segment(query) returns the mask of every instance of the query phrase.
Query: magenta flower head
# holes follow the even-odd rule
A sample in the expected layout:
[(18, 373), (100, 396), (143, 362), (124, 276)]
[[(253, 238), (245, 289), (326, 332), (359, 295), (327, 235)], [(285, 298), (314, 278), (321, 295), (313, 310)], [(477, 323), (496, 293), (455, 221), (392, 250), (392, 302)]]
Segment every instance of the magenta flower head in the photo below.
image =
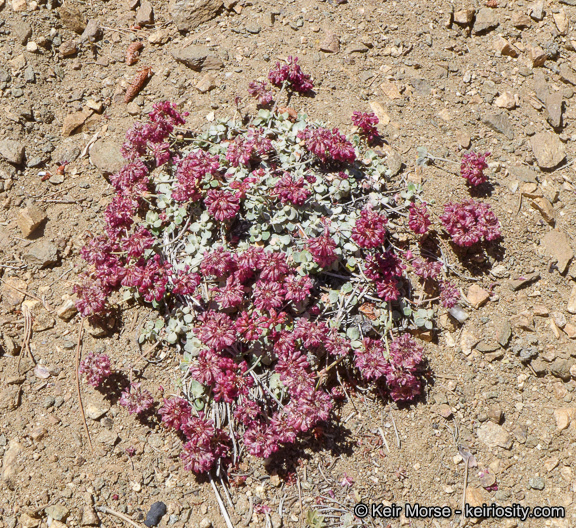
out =
[(480, 155), (474, 152), (470, 152), (463, 156), (461, 164), (461, 176), (467, 180), (471, 186), (477, 186), (487, 181), (488, 177), (484, 174), (484, 170), (489, 167), (485, 159), (490, 155), (490, 151)]
[(249, 85), (248, 92), (252, 97), (256, 98), (261, 106), (265, 106), (271, 103), (273, 99), (272, 92), (268, 88), (266, 82), (252, 81)]
[(442, 306), (449, 309), (455, 306), (460, 298), (460, 293), (456, 285), (448, 281), (444, 281), (440, 283), (440, 299)]
[(90, 352), (85, 359), (80, 362), (79, 369), (79, 373), (84, 375), (88, 384), (97, 387), (103, 382), (103, 380), (111, 375), (111, 367), (110, 358), (105, 354), (101, 354), (97, 355), (91, 352)]
[(125, 389), (122, 393), (119, 402), (122, 406), (126, 408), (129, 414), (140, 414), (151, 408), (154, 402), (153, 397), (149, 391), (142, 389), (140, 383), (131, 383), (129, 388)]
[(277, 61), (275, 68), (269, 72), (269, 80), (275, 87), (281, 87), (284, 82), (287, 81), (291, 89), (302, 94), (308, 92), (314, 88), (310, 75), (304, 73), (298, 63), (298, 57), (288, 57), (286, 64), (282, 65)]
[(450, 235), (455, 244), (462, 247), (469, 247), (480, 241), (492, 241), (501, 237), (500, 227), (500, 223), (488, 204), (471, 200), (460, 203), (447, 203), (444, 207), (444, 214), (439, 217), (446, 230)]
[(375, 113), (363, 113), (356, 111), (353, 114), (351, 119), (353, 124), (360, 129), (362, 133), (369, 141), (373, 141), (374, 139), (378, 137), (378, 131), (376, 126), (379, 122), (379, 120)]
[(428, 229), (431, 224), (429, 213), (427, 209), (426, 203), (425, 202), (420, 205), (411, 204), (409, 210), (409, 215), (408, 226), (414, 233), (422, 235), (426, 233)]
[(387, 224), (387, 218), (375, 211), (368, 205), (361, 211), (360, 216), (356, 221), (355, 225), (352, 231), (352, 238), (361, 248), (375, 248), (383, 245), (385, 239), (386, 233), (385, 225)]
[(173, 397), (164, 400), (162, 407), (158, 411), (162, 418), (162, 422), (165, 426), (176, 430), (180, 430), (182, 426), (188, 419), (191, 416), (192, 410), (191, 406), (185, 399), (177, 397)]

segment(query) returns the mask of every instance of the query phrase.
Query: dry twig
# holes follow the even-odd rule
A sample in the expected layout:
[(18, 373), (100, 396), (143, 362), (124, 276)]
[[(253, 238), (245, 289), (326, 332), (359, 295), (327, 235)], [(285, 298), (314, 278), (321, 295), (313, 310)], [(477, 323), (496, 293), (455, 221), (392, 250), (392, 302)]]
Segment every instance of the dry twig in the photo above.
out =
[(75, 359), (75, 372), (77, 393), (81, 415), (83, 422), (84, 427), (88, 440), (89, 446), (93, 454), (94, 451), (87, 423), (82, 400), (80, 386), (79, 371), (79, 367), (81, 352), (82, 339), (84, 331), (83, 321), (81, 318), (79, 325), (78, 339), (77, 343)]
[(127, 516), (108, 507), (104, 506), (95, 506), (96, 511), (97, 511), (115, 516), (120, 519), (121, 519), (137, 528), (142, 528), (142, 525), (135, 522)]

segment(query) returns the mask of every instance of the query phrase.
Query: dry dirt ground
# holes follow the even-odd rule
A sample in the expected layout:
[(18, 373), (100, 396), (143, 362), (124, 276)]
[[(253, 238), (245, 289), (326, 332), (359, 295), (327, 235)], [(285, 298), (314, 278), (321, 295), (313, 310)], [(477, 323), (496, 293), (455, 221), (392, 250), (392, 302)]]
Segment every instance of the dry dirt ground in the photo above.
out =
[[(462, 325), (440, 311), (437, 330), (426, 351), (432, 373), (425, 399), (398, 409), (359, 391), (336, 414), (334, 423), (266, 464), (251, 458), (230, 474), (232, 504), (222, 495), (234, 526), (346, 526), (346, 513), (358, 502), (460, 506), (466, 470), (458, 445), (476, 457), (467, 474), (468, 503), (565, 507), (566, 519), (480, 520), (480, 527), (576, 527), (576, 428), (569, 424), (575, 408), (576, 264), (572, 260), (575, 230), (575, 150), (576, 2), (502, 0), (432, 1), (349, 0), (269, 2), (265, 0), (179, 1), (179, 5), (204, 6), (175, 21), (165, 0), (135, 1), (0, 0), (0, 243), (2, 274), (0, 380), (0, 527), (129, 526), (124, 520), (92, 509), (103, 504), (141, 524), (152, 503), (162, 501), (169, 507), (159, 526), (225, 526), (211, 484), (183, 470), (178, 458), (180, 442), (155, 422), (139, 423), (107, 395), (82, 385), (94, 451), (90, 451), (77, 403), (74, 369), (79, 320), (66, 310), (81, 263), (79, 252), (85, 232), (102, 232), (101, 214), (113, 192), (103, 173), (118, 168), (118, 146), (127, 128), (156, 102), (169, 99), (190, 113), (189, 126), (199, 129), (210, 119), (233, 115), (236, 96), (248, 110), (247, 83), (265, 75), (276, 60), (294, 54), (314, 77), (316, 96), (291, 100), (292, 107), (350, 132), (351, 112), (375, 110), (380, 117), (380, 132), (402, 161), (402, 176), (422, 183), (427, 201), (465, 200), (469, 194), (456, 164), (440, 161), (421, 167), (416, 164), (418, 146), (432, 154), (458, 162), (464, 150), (491, 151), (489, 201), (502, 223), (504, 237), (496, 252), (451, 259), (468, 302)], [(140, 352), (135, 338), (149, 314), (142, 308), (127, 308), (108, 335), (90, 327), (83, 337), (82, 352), (106, 351), (121, 368), (134, 364)], [(176, 389), (178, 357), (168, 348), (157, 351), (153, 363), (139, 362), (143, 383), (157, 398)], [(475, 525), (454, 515), (448, 519), (363, 520), (365, 525), (428, 527)], [(151, 67), (152, 78), (131, 104), (124, 104), (124, 92), (139, 69)], [(24, 218), (34, 206), (45, 212), (46, 222), (28, 238)], [(173, 58), (191, 45), (207, 46), (189, 66)], [(138, 63), (128, 67), (124, 53), (135, 39), (145, 44)], [(29, 333), (30, 351), (41, 366), (33, 370), (27, 350), (18, 351)], [(316, 507), (325, 512), (324, 524), (307, 518)]]

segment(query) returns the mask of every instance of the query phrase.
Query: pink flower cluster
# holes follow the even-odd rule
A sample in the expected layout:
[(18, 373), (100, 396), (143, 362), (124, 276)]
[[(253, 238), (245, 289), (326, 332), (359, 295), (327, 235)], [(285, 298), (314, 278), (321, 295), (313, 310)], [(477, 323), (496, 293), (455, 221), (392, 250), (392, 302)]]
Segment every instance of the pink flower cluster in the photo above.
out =
[(272, 102), (273, 98), (272, 92), (268, 88), (266, 82), (252, 81), (249, 85), (248, 91), (249, 95), (257, 99), (259, 104), (262, 106), (266, 106)]
[(310, 196), (311, 192), (307, 185), (307, 181), (303, 178), (295, 179), (290, 173), (286, 172), (278, 181), (274, 189), (273, 194), (278, 197), (283, 204), (288, 203), (299, 206), (303, 205), (307, 198)]
[(416, 234), (422, 235), (427, 233), (428, 229), (431, 224), (430, 218), (426, 203), (423, 203), (420, 205), (413, 204), (410, 205), (409, 212), (409, 216), (408, 225), (411, 230)]
[(391, 342), (389, 355), (387, 354), (384, 345), (381, 341), (368, 338), (364, 339), (362, 349), (356, 351), (355, 363), (365, 379), (374, 380), (385, 379), (391, 398), (395, 401), (411, 401), (421, 393), (422, 387), (422, 382), (419, 375), (419, 370), (423, 361), (423, 350), (409, 334), (402, 334)]
[(298, 63), (298, 57), (288, 57), (286, 64), (282, 65), (278, 62), (276, 63), (276, 67), (269, 72), (269, 80), (275, 87), (281, 87), (285, 81), (287, 82), (289, 88), (296, 92), (303, 93), (311, 91), (314, 87), (310, 75), (304, 73)]
[(217, 156), (213, 156), (202, 150), (198, 150), (189, 154), (177, 163), (176, 176), (178, 182), (172, 194), (173, 198), (178, 202), (190, 201), (194, 202), (200, 200), (202, 196), (202, 183), (206, 180), (210, 180), (218, 171), (220, 166), (219, 161)]
[(397, 300), (400, 295), (398, 288), (398, 282), (404, 271), (405, 267), (401, 259), (390, 250), (382, 253), (377, 253), (374, 255), (367, 255), (364, 272), (366, 276), (375, 283), (378, 296), (386, 301), (390, 301)]
[(169, 144), (165, 141), (173, 131), (175, 126), (182, 125), (185, 123), (184, 117), (188, 115), (177, 112), (174, 104), (165, 101), (154, 105), (153, 110), (150, 114), (150, 122), (145, 124), (137, 122), (127, 133), (126, 140), (121, 149), (122, 156), (131, 161), (135, 161), (142, 157), (149, 155), (153, 156), (158, 166), (162, 165), (170, 159)]
[(335, 128), (331, 130), (322, 127), (314, 128), (308, 127), (298, 133), (298, 138), (304, 141), (307, 149), (324, 163), (331, 162), (353, 163), (356, 158), (355, 148), (349, 140)]
[(481, 241), (492, 241), (501, 238), (500, 223), (488, 204), (481, 203), (471, 199), (464, 202), (455, 204), (450, 202), (444, 205), (444, 214), (439, 217), (444, 227), (451, 237), (455, 244), (464, 247), (469, 247)]
[(273, 149), (271, 140), (265, 136), (265, 132), (261, 129), (250, 128), (244, 136), (238, 136), (232, 141), (228, 145), (226, 154), (226, 158), (233, 167), (237, 167), (240, 165), (248, 166), (251, 159), (256, 157), (261, 158), (269, 154)]
[(109, 356), (102, 354), (97, 355), (92, 352), (90, 352), (85, 359), (80, 362), (79, 369), (79, 373), (85, 376), (87, 383), (95, 387), (100, 386), (105, 379), (111, 375), (111, 364)]
[(375, 113), (363, 113), (356, 111), (353, 114), (351, 119), (353, 124), (360, 129), (368, 141), (374, 141), (378, 136), (378, 131), (376, 126), (379, 122), (379, 120)]
[(120, 405), (126, 408), (129, 414), (141, 414), (150, 409), (153, 405), (154, 401), (153, 397), (149, 391), (141, 388), (141, 383), (131, 383), (129, 387), (123, 391), (119, 400)]
[(481, 155), (474, 152), (470, 152), (462, 157), (461, 166), (461, 174), (472, 186), (477, 186), (487, 181), (488, 177), (484, 174), (484, 170), (489, 167), (485, 159), (490, 155), (489, 151)]
[(376, 248), (383, 245), (386, 235), (385, 225), (389, 222), (385, 216), (375, 211), (368, 205), (361, 211), (360, 216), (356, 221), (352, 233), (352, 238), (361, 248)]

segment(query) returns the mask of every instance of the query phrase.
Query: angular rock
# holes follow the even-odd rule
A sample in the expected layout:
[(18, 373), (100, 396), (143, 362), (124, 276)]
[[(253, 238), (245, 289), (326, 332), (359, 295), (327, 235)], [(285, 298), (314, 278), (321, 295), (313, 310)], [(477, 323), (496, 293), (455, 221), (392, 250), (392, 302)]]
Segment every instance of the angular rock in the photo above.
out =
[(28, 7), (27, 2), (26, 0), (12, 0), (12, 8), (14, 12), (19, 12), (26, 11)]
[(510, 140), (514, 139), (514, 132), (508, 117), (505, 113), (497, 113), (495, 114), (490, 114), (482, 118), (482, 122), (493, 130), (502, 134), (506, 136)]
[(490, 502), (490, 497), (488, 493), (483, 489), (470, 486), (466, 488), (466, 503), (473, 507), (482, 507), (483, 504)]
[(94, 403), (96, 402), (88, 402), (86, 405), (86, 416), (93, 420), (97, 420), (106, 414), (110, 409), (110, 403), (104, 399), (102, 402)]
[(154, 19), (154, 15), (153, 10), (151, 3), (147, 0), (143, 0), (140, 5), (136, 13), (136, 17), (135, 22), (137, 25), (144, 26), (153, 24)]
[(82, 42), (94, 42), (99, 40), (102, 36), (102, 29), (99, 22), (95, 19), (90, 19), (81, 35), (80, 40)]
[(471, 143), (471, 138), (469, 133), (465, 130), (458, 130), (455, 135), (458, 143), (462, 148), (467, 149), (470, 147)]
[(42, 240), (33, 244), (24, 256), (24, 259), (31, 264), (37, 266), (42, 269), (57, 264), (59, 260), (58, 247), (48, 240)]
[(538, 0), (532, 4), (530, 8), (530, 16), (535, 20), (540, 21), (544, 18), (544, 14), (545, 0)]
[(471, 305), (476, 309), (477, 309), (484, 305), (488, 301), (490, 296), (489, 292), (488, 292), (477, 285), (473, 283), (469, 288), (466, 296)]
[(505, 449), (509, 449), (512, 447), (513, 441), (508, 432), (502, 427), (490, 421), (480, 426), (477, 431), (477, 435), (480, 441), (492, 448), (497, 447), (501, 447)]
[(529, 48), (529, 57), (531, 60), (534, 68), (542, 66), (548, 58), (548, 53), (543, 49), (537, 45)]
[[(25, 295), (21, 292), (26, 292), (27, 288), (26, 282), (16, 277), (10, 277), (6, 279), (2, 285), (2, 300), (4, 304), (11, 308), (19, 306), (24, 301)], [(5, 342), (7, 337), (5, 336)]]
[(35, 314), (33, 319), (32, 330), (35, 332), (40, 332), (45, 331), (54, 327), (56, 323), (55, 319), (51, 315), (45, 311), (40, 311), (39, 313)]
[(4, 454), (2, 468), (2, 480), (7, 481), (15, 477), (19, 471), (20, 467), (18, 463), (18, 458), (22, 451), (22, 445), (14, 438), (8, 443), (8, 448)]
[(36, 528), (40, 525), (41, 519), (32, 516), (25, 513), (21, 514), (19, 521), (20, 521), (19, 527), (20, 526), (23, 528)]
[(64, 42), (60, 45), (59, 50), (60, 54), (64, 57), (69, 57), (74, 56), (77, 52), (77, 44), (75, 40), (69, 40)]
[(328, 32), (318, 48), (322, 51), (329, 53), (338, 53), (340, 50), (340, 41), (338, 36), (333, 33)]
[(546, 222), (550, 224), (555, 224), (555, 211), (552, 205), (548, 199), (544, 197), (537, 197), (530, 201), (532, 206), (539, 211)]
[(71, 1), (68, 1), (63, 3), (59, 10), (60, 17), (65, 27), (81, 35), (87, 25), (80, 9)]
[(169, 14), (179, 31), (191, 31), (201, 24), (210, 20), (217, 16), (218, 12), (223, 6), (223, 0), (170, 0), (169, 7)]
[(499, 344), (503, 347), (507, 346), (510, 340), (512, 333), (511, 324), (507, 321), (505, 321), (500, 328), (497, 336), (497, 340)]
[(455, 23), (463, 26), (471, 24), (474, 18), (475, 12), (475, 8), (470, 7), (454, 12), (453, 19)]
[(151, 528), (157, 526), (160, 522), (162, 517), (166, 514), (167, 510), (166, 505), (162, 502), (156, 502), (151, 505), (150, 509), (147, 514), (146, 519), (144, 523), (146, 527)]
[(83, 508), (82, 514), (82, 518), (80, 524), (82, 526), (100, 526), (100, 520), (93, 507), (88, 505)]
[(550, 373), (566, 382), (571, 380), (571, 373), (570, 369), (574, 364), (574, 360), (568, 360), (560, 358), (556, 358), (550, 366)]
[(569, 299), (567, 306), (567, 311), (571, 314), (576, 314), (576, 285), (575, 283), (572, 287)]
[(528, 330), (530, 331), (534, 329), (534, 322), (532, 314), (526, 310), (519, 313), (511, 317), (510, 317), (509, 321), (512, 327), (524, 330)]
[(63, 303), (57, 310), (57, 316), (64, 321), (68, 321), (74, 317), (78, 312), (75, 304), (72, 299), (66, 299)]
[(553, 13), (553, 18), (559, 33), (565, 36), (568, 31), (569, 27), (569, 22), (568, 18), (564, 9), (560, 9), (557, 13)]
[(528, 274), (509, 281), (509, 286), (512, 291), (517, 291), (522, 288), (540, 279), (540, 274), (537, 272), (533, 272), (535, 273)]
[(556, 135), (550, 132), (542, 132), (535, 135), (531, 138), (531, 146), (535, 157), (539, 166), (544, 169), (552, 169), (559, 165), (566, 158), (566, 154), (564, 145)]
[(381, 103), (377, 101), (373, 101), (368, 104), (374, 113), (375, 113), (379, 120), (379, 125), (387, 126), (390, 122), (390, 118), (385, 109), (385, 106)]
[(557, 267), (560, 273), (564, 273), (574, 255), (574, 253), (571, 247), (569, 238), (564, 232), (557, 229), (554, 229), (546, 234), (541, 240), (541, 244), (547, 256), (552, 257), (556, 262)]
[(565, 62), (560, 65), (559, 70), (560, 76), (562, 80), (569, 83), (569, 84), (576, 85), (576, 73), (569, 63)]
[(195, 87), (200, 93), (205, 93), (217, 87), (217, 78), (216, 74), (212, 73), (207, 73), (198, 82)]
[(546, 99), (545, 104), (548, 115), (547, 120), (554, 129), (558, 128), (562, 126), (563, 97), (561, 92), (551, 92)]
[(556, 422), (557, 428), (561, 431), (567, 429), (576, 417), (576, 408), (562, 408), (554, 410), (554, 415)]
[(365, 45), (362, 43), (354, 43), (346, 48), (345, 52), (346, 54), (361, 53), (365, 53), (367, 52), (369, 48)]
[(85, 108), (85, 109), (79, 112), (75, 112), (67, 115), (64, 120), (62, 128), (62, 136), (67, 137), (71, 135), (86, 122), (87, 119), (93, 114), (93, 110), (89, 108)]
[(18, 21), (12, 28), (12, 32), (18, 41), (22, 45), (26, 45), (27, 41), (32, 35), (32, 27), (27, 23), (22, 21)]
[(0, 141), (0, 156), (6, 159), (10, 163), (14, 165), (21, 165), (24, 160), (25, 148), (24, 144), (19, 141), (9, 139), (5, 139)]
[(498, 35), (493, 41), (493, 48), (502, 55), (505, 56), (518, 57), (518, 50), (512, 45), (504, 38)]
[(481, 8), (476, 15), (476, 17), (473, 28), (473, 33), (477, 35), (485, 33), (497, 27), (499, 24), (494, 10), (490, 8)]
[(45, 509), (45, 513), (50, 516), (53, 520), (60, 521), (65, 521), (65, 520), (69, 514), (69, 510), (65, 506), (58, 504), (49, 506)]
[(221, 59), (204, 46), (194, 45), (189, 46), (172, 51), (172, 55), (176, 61), (180, 62), (195, 71), (210, 70), (216, 70), (221, 69), (224, 65)]
[(529, 16), (523, 13), (517, 12), (512, 14), (511, 22), (514, 27), (522, 29), (531, 26), (532, 22)]
[(494, 103), (497, 107), (506, 109), (510, 110), (516, 108), (516, 102), (514, 96), (510, 91), (506, 91), (497, 98)]
[(43, 210), (36, 206), (32, 206), (19, 210), (17, 217), (17, 222), (22, 234), (25, 238), (29, 237), (34, 231), (44, 223), (47, 217)]
[(95, 142), (89, 151), (90, 157), (90, 162), (100, 170), (103, 175), (109, 175), (117, 172), (126, 164), (126, 160), (122, 156), (120, 150), (121, 144), (109, 139), (103, 139)]
[(521, 181), (529, 183), (538, 183), (538, 173), (527, 167), (523, 166), (515, 166), (513, 165), (508, 167), (508, 170), (512, 176)]

